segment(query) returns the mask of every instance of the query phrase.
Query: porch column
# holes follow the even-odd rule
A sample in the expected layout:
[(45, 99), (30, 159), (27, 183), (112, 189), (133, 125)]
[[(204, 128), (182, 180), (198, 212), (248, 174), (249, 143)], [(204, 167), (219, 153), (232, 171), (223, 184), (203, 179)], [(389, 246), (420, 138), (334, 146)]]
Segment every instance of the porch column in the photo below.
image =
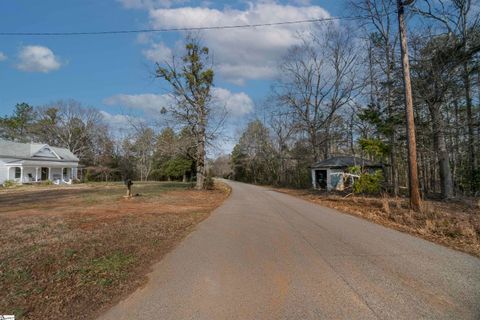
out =
[(35, 175), (35, 182), (38, 182), (38, 169), (40, 168), (36, 167), (35, 170), (36, 168)]
[(50, 166), (48, 169), (49, 170), (48, 175), (48, 180), (52, 180), (52, 171), (51, 173), (52, 169)]
[(8, 167), (7, 168), (7, 180), (10, 180), (10, 169), (12, 168)]
[(20, 170), (21, 172), (20, 177), (21, 175), (20, 179), (20, 182), (23, 183), (24, 182), (23, 171), (23, 166), (24, 165), (20, 166)]
[(61, 182), (65, 181), (64, 180), (64, 169), (62, 166), (61, 171)]

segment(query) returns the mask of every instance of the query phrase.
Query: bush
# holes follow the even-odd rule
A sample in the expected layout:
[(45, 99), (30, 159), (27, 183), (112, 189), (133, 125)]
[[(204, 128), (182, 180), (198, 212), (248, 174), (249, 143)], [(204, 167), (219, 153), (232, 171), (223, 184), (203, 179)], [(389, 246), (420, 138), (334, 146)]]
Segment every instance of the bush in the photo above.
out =
[(214, 188), (214, 181), (211, 175), (207, 175), (204, 182), (204, 188), (208, 190), (213, 190)]
[(377, 170), (374, 174), (368, 173), (361, 174), (359, 179), (354, 182), (353, 189), (354, 193), (359, 193), (376, 194), (380, 193), (382, 188), (382, 184), (384, 180), (383, 174), (381, 170)]
[(191, 168), (192, 164), (192, 161), (184, 158), (177, 157), (168, 161), (164, 164), (162, 168), (163, 172), (166, 176), (175, 178), (179, 178), (186, 174)]
[(53, 181), (49, 180), (45, 180), (44, 182), (43, 180), (41, 184), (44, 185), (53, 185)]
[(347, 172), (351, 174), (355, 174), (360, 175), (362, 170), (361, 171), (361, 167), (357, 165), (358, 166), (352, 166), (347, 169)]
[(163, 170), (159, 169), (153, 169), (150, 174), (149, 178), (152, 180), (156, 181), (160, 181), (167, 180), (167, 178), (164, 173)]
[(16, 185), (16, 182), (13, 180), (5, 180), (3, 184), (4, 187), (7, 188), (12, 187)]

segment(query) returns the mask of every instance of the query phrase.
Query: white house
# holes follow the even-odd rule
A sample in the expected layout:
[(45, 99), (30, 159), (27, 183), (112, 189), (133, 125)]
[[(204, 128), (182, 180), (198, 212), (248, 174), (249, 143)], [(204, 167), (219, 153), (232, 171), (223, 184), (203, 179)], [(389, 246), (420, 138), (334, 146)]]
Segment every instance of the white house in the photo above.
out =
[(57, 184), (64, 183), (70, 183), (77, 178), (79, 159), (70, 151), (64, 148), (52, 147), (46, 144), (28, 143), (20, 143), (3, 140), (0, 139), (0, 184), (7, 180), (12, 180), (18, 183), (32, 183), (50, 180)]

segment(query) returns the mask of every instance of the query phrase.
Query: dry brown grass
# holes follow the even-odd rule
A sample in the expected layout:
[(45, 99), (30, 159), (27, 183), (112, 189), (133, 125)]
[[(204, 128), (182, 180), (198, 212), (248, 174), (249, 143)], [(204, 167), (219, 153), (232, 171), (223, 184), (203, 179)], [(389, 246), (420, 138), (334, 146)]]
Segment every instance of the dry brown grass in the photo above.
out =
[(480, 204), (477, 199), (466, 199), (462, 201), (451, 202), (431, 201), (423, 201), (421, 212), (414, 212), (409, 209), (408, 199), (380, 197), (382, 198), (354, 196), (347, 197), (304, 190), (276, 189), (278, 191), (302, 198), (311, 202), (364, 218), (382, 225), (419, 236), (423, 238), (473, 255), (480, 256)]
[(1, 223), (0, 244), (0, 314), (16, 314), (18, 319), (92, 319), (99, 311), (115, 302), (144, 283), (150, 266), (170, 250), (228, 196), (228, 188), (224, 186), (211, 191), (196, 191), (191, 189), (190, 185), (177, 183), (140, 183), (134, 185), (134, 192), (142, 195), (131, 199), (123, 199), (125, 188), (120, 184), (103, 184), (75, 186), (68, 188), (24, 188), (0, 191), (0, 219)]

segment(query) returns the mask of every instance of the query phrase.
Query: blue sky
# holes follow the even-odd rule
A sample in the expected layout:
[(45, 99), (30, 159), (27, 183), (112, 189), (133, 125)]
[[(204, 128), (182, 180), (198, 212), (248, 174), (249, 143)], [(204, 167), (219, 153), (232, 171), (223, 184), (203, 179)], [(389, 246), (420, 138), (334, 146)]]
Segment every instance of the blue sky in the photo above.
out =
[[(151, 77), (155, 60), (167, 58), (173, 52), (177, 52), (183, 33), (173, 33), (84, 36), (67, 37), (27, 36), (2, 36), (0, 42), (0, 115), (10, 114), (16, 103), (26, 102), (36, 106), (50, 103), (60, 99), (74, 99), (103, 111), (112, 125), (121, 124), (123, 114), (128, 110), (149, 116), (164, 102), (165, 86)], [(41, 0), (0, 1), (0, 32), (15, 32), (94, 31), (254, 23), (317, 18), (329, 16), (345, 15), (342, 1), (313, 1), (303, 0), (281, 1), (236, 1), (140, 0)], [(275, 76), (275, 63), (288, 47), (296, 43), (295, 34), (298, 29), (306, 26), (297, 26), (243, 30), (207, 31), (202, 34), (205, 44), (211, 48), (215, 61), (217, 95), (224, 100), (236, 124), (255, 115), (255, 102), (260, 101), (267, 95), (271, 81)]]

